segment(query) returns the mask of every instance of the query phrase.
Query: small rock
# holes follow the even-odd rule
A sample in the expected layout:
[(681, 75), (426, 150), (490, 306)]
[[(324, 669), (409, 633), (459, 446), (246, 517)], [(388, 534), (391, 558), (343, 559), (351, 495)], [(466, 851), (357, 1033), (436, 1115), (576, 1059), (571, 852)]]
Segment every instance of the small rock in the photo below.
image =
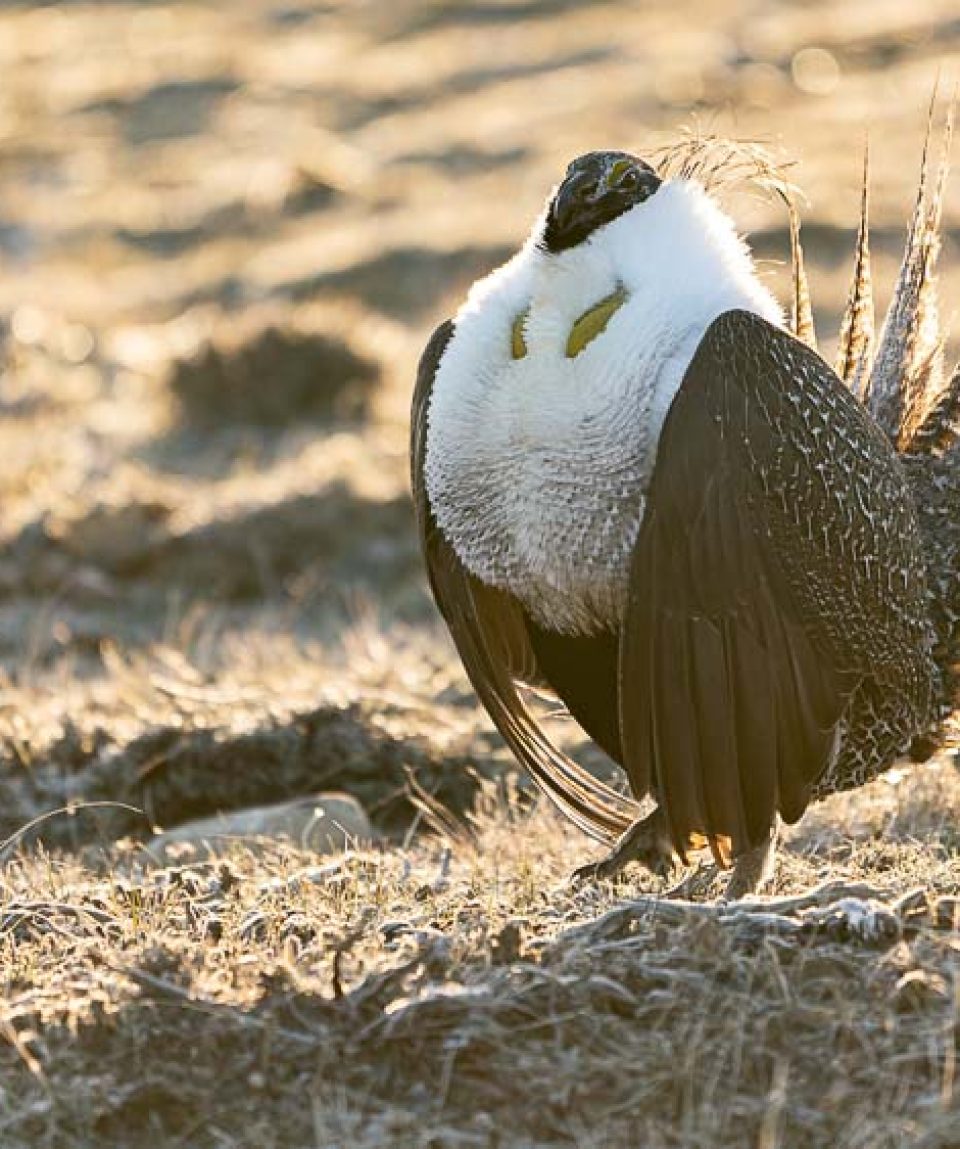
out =
[(902, 932), (902, 919), (887, 906), (873, 899), (846, 897), (824, 907), (812, 910), (804, 916), (805, 923), (819, 933), (841, 942), (851, 940), (877, 945), (890, 945), (900, 937)]
[(238, 841), (251, 846), (264, 839), (283, 839), (320, 854), (336, 853), (359, 841), (372, 842), (378, 838), (365, 812), (355, 799), (344, 793), (323, 793), (278, 804), (238, 810), (182, 824), (153, 838), (144, 850), (159, 862), (182, 861), (185, 851), (197, 857), (215, 856)]

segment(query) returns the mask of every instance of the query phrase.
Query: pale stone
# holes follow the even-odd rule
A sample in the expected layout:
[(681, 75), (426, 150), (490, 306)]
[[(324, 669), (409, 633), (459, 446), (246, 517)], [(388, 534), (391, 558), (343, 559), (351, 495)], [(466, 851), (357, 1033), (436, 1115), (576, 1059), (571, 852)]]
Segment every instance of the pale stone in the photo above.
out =
[(277, 804), (237, 810), (182, 824), (156, 836), (145, 847), (145, 852), (159, 862), (179, 862), (223, 853), (238, 842), (255, 847), (258, 841), (283, 839), (319, 854), (337, 853), (353, 845), (375, 841), (378, 837), (365, 811), (353, 797), (343, 793), (322, 793)]

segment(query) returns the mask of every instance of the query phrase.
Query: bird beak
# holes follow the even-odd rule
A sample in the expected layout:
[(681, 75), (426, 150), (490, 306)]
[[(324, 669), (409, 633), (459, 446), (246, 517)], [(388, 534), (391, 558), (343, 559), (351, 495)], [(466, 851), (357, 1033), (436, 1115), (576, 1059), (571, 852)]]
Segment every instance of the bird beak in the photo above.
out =
[[(579, 243), (598, 227), (611, 221), (648, 197), (660, 186), (660, 179), (655, 172), (641, 162), (626, 156), (608, 157), (591, 154), (570, 165), (567, 175), (554, 194), (544, 232), (544, 240), (547, 250), (557, 252)], [(636, 178), (630, 175), (636, 169)]]
[(575, 214), (586, 206), (592, 205), (608, 190), (605, 177), (598, 182), (590, 172), (582, 172), (565, 180), (555, 196), (553, 207), (553, 213), (557, 226), (562, 230), (566, 228)]

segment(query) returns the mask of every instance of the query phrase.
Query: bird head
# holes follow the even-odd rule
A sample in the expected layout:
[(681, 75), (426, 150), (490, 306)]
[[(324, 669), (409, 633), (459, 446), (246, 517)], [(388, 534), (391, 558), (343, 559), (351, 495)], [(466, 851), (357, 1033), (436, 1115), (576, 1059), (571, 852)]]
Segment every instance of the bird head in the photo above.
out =
[(661, 186), (662, 180), (651, 166), (631, 154), (618, 151), (598, 151), (581, 155), (571, 162), (548, 207), (541, 245), (548, 252), (557, 253), (578, 245), (596, 230), (652, 196)]

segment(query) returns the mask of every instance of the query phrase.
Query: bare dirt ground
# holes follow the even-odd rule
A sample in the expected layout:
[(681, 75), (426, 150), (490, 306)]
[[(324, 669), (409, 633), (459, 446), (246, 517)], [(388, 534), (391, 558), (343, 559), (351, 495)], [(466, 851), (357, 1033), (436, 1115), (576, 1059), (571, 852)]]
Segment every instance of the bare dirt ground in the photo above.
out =
[[(653, 880), (632, 872), (620, 883), (573, 888), (566, 877), (593, 849), (579, 834), (535, 806), (474, 701), (428, 599), (406, 489), (406, 412), (418, 350), (467, 285), (516, 247), (570, 157), (589, 148), (618, 145), (644, 154), (692, 125), (766, 142), (797, 163), (791, 175), (807, 194), (805, 238), (821, 336), (835, 334), (847, 284), (864, 138), (872, 141), (876, 270), (882, 303), (889, 293), (914, 189), (927, 103), (939, 70), (947, 91), (960, 73), (960, 27), (955, 0), (615, 3), (400, 0), (336, 4), (252, 0), (248, 3), (0, 3), (0, 497), (0, 1146), (21, 1147), (591, 1146), (948, 1147), (960, 1145), (959, 1017), (960, 777), (947, 757), (813, 810), (790, 837), (775, 894), (787, 900), (831, 881), (886, 905), (872, 938), (817, 913), (816, 899), (762, 907), (650, 909)], [(220, 861), (146, 869), (141, 845), (156, 826), (332, 788), (359, 798), (385, 842), (329, 860), (285, 845), (238, 846)], [(775, 284), (782, 289), (788, 241), (782, 209), (754, 195), (730, 203)], [(948, 196), (942, 291), (948, 317), (960, 303), (960, 191)]]

